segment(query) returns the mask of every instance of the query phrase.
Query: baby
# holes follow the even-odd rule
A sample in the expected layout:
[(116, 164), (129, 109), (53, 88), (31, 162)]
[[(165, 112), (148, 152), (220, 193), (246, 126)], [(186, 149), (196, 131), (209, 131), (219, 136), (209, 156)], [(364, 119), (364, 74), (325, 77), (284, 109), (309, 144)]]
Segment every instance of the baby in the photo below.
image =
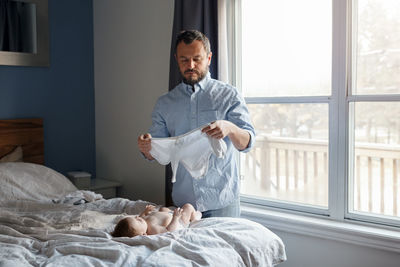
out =
[(163, 207), (156, 211), (154, 205), (147, 205), (143, 212), (136, 216), (129, 216), (120, 220), (116, 226), (112, 234), (113, 237), (133, 237), (139, 235), (152, 235), (176, 230), (188, 226), (190, 222), (201, 219), (202, 213), (195, 210), (191, 204), (187, 203), (181, 208), (177, 208), (173, 211), (168, 208)]

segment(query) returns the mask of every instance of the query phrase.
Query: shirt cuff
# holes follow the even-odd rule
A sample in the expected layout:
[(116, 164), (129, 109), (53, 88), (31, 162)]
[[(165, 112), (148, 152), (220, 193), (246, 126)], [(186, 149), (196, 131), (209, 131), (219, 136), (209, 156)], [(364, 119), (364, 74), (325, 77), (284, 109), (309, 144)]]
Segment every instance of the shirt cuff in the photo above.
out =
[(249, 142), (246, 148), (242, 150), (239, 150), (239, 152), (247, 153), (252, 147), (254, 145), (255, 137), (254, 133), (252, 131), (244, 129), (249, 133), (250, 138)]

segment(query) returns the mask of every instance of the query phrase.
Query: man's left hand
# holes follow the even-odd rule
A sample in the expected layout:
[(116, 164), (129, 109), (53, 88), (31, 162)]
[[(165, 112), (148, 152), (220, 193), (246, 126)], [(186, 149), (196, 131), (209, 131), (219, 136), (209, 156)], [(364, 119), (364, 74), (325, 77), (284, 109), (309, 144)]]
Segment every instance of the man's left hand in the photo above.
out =
[(202, 132), (206, 133), (209, 136), (213, 138), (220, 139), (224, 138), (228, 136), (236, 148), (241, 151), (248, 147), (250, 140), (250, 133), (247, 131), (240, 128), (231, 122), (226, 120), (218, 120), (211, 123), (207, 126), (202, 129)]
[(202, 129), (202, 132), (206, 133), (208, 135), (213, 138), (220, 139), (224, 138), (229, 135), (232, 131), (232, 123), (228, 121), (224, 120), (218, 120), (211, 123), (207, 126)]

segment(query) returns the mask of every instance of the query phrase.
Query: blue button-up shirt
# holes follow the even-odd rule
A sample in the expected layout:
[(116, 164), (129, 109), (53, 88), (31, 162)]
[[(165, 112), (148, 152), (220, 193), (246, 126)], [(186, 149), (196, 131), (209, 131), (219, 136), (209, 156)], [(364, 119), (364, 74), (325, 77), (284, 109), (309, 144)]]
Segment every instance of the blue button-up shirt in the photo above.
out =
[[(243, 98), (233, 86), (211, 78), (209, 73), (204, 79), (194, 85), (194, 93), (191, 86), (182, 82), (172, 90), (160, 97), (157, 101), (152, 114), (152, 125), (148, 132), (154, 137), (168, 137), (177, 136), (216, 120), (228, 120), (243, 129), (248, 131), (250, 135), (250, 141), (248, 147), (240, 152), (247, 152), (253, 145), (255, 138), (255, 131), (252, 125), (248, 111)], [(236, 149), (229, 138), (225, 137), (224, 141), (227, 145), (227, 151), (224, 159), (218, 158), (212, 154), (210, 158), (208, 172), (200, 179), (193, 179), (183, 165), (179, 164), (176, 176), (176, 181), (173, 185), (172, 196), (175, 205), (181, 206), (190, 202), (197, 210), (202, 211), (218, 209), (226, 207), (239, 197), (240, 189), (240, 182), (237, 162), (234, 153)]]

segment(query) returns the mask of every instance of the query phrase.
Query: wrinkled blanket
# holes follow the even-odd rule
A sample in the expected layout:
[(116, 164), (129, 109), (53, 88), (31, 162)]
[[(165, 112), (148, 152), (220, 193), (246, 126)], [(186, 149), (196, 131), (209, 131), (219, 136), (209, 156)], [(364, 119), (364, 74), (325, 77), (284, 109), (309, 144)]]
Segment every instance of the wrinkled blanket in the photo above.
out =
[(280, 238), (266, 228), (259, 224), (245, 219), (235, 218), (208, 218), (192, 223), (188, 228), (158, 235), (113, 238), (110, 233), (118, 220), (126, 214), (138, 214), (149, 203), (145, 201), (132, 201), (120, 198), (106, 200), (99, 200), (79, 205), (74, 205), (20, 201), (4, 201), (0, 203), (0, 266), (155, 266), (272, 266), (284, 261), (286, 257), (283, 243)]

